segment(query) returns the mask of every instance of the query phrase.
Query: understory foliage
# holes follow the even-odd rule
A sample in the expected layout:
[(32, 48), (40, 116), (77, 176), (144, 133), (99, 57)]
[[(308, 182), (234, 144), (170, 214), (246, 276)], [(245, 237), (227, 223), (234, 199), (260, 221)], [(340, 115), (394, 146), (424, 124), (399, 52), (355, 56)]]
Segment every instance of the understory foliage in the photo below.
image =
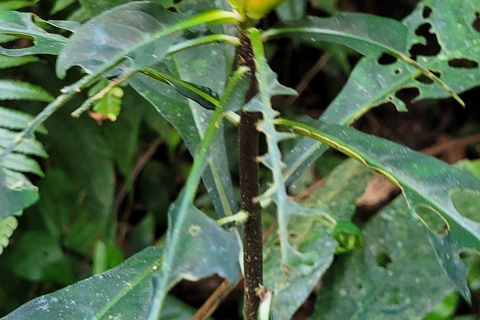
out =
[[(190, 319), (196, 311), (168, 293), (182, 280), (196, 281), (217, 274), (234, 285), (242, 279), (242, 229), (240, 220), (237, 175), (236, 130), (241, 110), (260, 114), (257, 125), (262, 141), (260, 196), (264, 228), (264, 287), (274, 295), (261, 306), (276, 319), (290, 319), (316, 289), (314, 319), (450, 319), (460, 298), (471, 303), (471, 290), (478, 290), (480, 223), (477, 209), (480, 204), (480, 166), (475, 160), (453, 165), (351, 127), (354, 122), (375, 107), (393, 103), (400, 113), (408, 110), (398, 94), (407, 88), (418, 92), (414, 100), (450, 98), (462, 108), (460, 94), (480, 85), (480, 1), (423, 0), (401, 21), (365, 14), (340, 12), (333, 1), (288, 0), (276, 9), (277, 22), (269, 29), (256, 28), (224, 0), (138, 1), (114, 0), (68, 0), (44, 1), (7, 0), (0, 3), (0, 66), (4, 75), (0, 83), (0, 312), (4, 319)], [(272, 104), (272, 97), (296, 95), (296, 91), (281, 84), (268, 62), (281, 37), (282, 43), (319, 48), (331, 57), (337, 69), (349, 70), (348, 56), (354, 51), (364, 56), (351, 71), (346, 84), (319, 119), (297, 116)], [(354, 222), (355, 204), (374, 174), (385, 176), (402, 194), (364, 223)], [(327, 149), (332, 148), (349, 158), (328, 172), (322, 186), (301, 199), (292, 197), (314, 166), (328, 160)], [(250, 40), (256, 70), (235, 66), (240, 28)], [(439, 47), (435, 52), (421, 51), (431, 41), (417, 31), (423, 28), (434, 36)], [(253, 73), (259, 93), (245, 104)], [(307, 16), (307, 6), (322, 9), (330, 17)], [(135, 211), (145, 212), (137, 219)]]

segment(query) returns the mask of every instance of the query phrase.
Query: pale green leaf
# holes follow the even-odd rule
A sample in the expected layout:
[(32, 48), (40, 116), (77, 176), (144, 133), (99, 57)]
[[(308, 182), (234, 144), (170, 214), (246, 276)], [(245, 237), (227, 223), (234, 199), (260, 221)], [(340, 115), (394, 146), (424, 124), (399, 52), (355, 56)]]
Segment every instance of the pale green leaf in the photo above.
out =
[[(296, 249), (304, 252), (317, 251), (320, 256), (310, 265), (303, 264), (292, 268), (288, 271), (279, 267), (281, 263), (281, 256), (278, 244), (278, 236), (272, 233), (264, 247), (264, 286), (268, 289), (274, 291), (272, 306), (272, 311), (276, 320), (289, 320), (308, 297), (326, 270), (333, 261), (334, 254), (337, 243), (332, 237), (332, 230), (325, 222), (321, 216), (294, 217), (289, 225), (289, 231), (292, 236), (292, 242)], [(311, 207), (321, 207), (323, 211), (327, 205), (330, 213), (335, 219), (350, 219), (356, 210), (355, 201), (364, 191), (367, 182), (371, 176), (372, 171), (352, 160), (339, 165), (327, 178), (324, 185), (316, 190), (302, 204)]]
[(381, 320), (421, 320), (428, 314), (451, 293), (455, 290), (435, 259), (435, 255), (422, 228), (404, 216), (409, 211), (408, 207), (403, 199), (399, 199), (380, 212), (366, 224), (363, 230), (366, 243), (365, 248), (340, 257), (325, 276), (321, 287), (312, 320), (329, 319), (342, 319), (349, 320), (358, 319)]

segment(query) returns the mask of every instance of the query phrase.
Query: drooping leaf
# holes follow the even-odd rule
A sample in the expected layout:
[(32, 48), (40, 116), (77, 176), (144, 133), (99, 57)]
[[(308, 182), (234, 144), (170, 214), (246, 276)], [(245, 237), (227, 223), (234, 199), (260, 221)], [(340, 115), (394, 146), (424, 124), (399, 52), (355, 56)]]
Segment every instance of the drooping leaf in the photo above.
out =
[(329, 319), (351, 319), (392, 320), (396, 319), (421, 320), (449, 295), (455, 290), (437, 262), (432, 249), (428, 242), (424, 230), (404, 216), (409, 209), (407, 205), (403, 199), (399, 199), (380, 212), (371, 220), (367, 223), (363, 229), (366, 244), (364, 249), (354, 251), (348, 254), (340, 256), (331, 269), (327, 272), (318, 295), (315, 312), (312, 316), (312, 320)]
[(366, 56), (377, 58), (383, 53), (387, 52), (394, 53), (401, 53), (405, 52), (406, 46), (407, 28), (401, 23), (395, 20), (377, 16), (355, 13), (350, 13), (328, 18), (308, 17), (301, 20), (284, 22), (279, 28), (266, 31), (262, 36), (269, 38), (281, 35), (285, 35), (301, 41), (312, 42), (328, 41), (345, 45), (352, 48)]
[[(310, 216), (293, 218), (289, 225), (289, 230), (294, 247), (303, 252), (317, 251), (319, 256), (312, 265), (302, 265), (291, 268), (289, 272), (279, 267), (281, 263), (281, 256), (278, 244), (278, 237), (275, 233), (270, 236), (264, 247), (264, 286), (268, 289), (274, 291), (272, 306), (272, 311), (276, 319), (281, 320), (291, 319), (295, 312), (304, 302), (332, 262), (337, 244), (332, 237), (332, 225), (328, 225), (328, 220), (321, 216)], [(302, 204), (312, 208), (319, 207), (323, 210), (328, 206), (328, 213), (332, 215), (332, 220), (339, 219), (350, 219), (355, 211), (355, 201), (364, 191), (367, 182), (371, 175), (370, 170), (352, 160), (337, 167), (327, 178), (324, 185), (307, 198)]]
[(456, 205), (454, 197), (455, 193), (466, 193), (475, 200), (479, 199), (480, 189), (480, 181), (469, 174), (434, 158), (413, 151), (405, 147), (386, 140), (365, 134), (346, 126), (323, 124), (319, 131), (301, 124), (298, 126), (292, 123), (295, 131), (323, 142), (374, 169), (400, 187), (409, 205), (410, 217), (428, 229), (430, 238), (440, 264), (463, 296), (469, 301), (470, 295), (466, 280), (468, 269), (460, 257), (461, 252), (468, 249), (480, 251), (480, 226), (478, 219)]
[(6, 80), (0, 80), (0, 100), (35, 100), (40, 101), (49, 102), (53, 100), (53, 96), (45, 90), (40, 87), (25, 82)]
[[(178, 130), (192, 155), (196, 153), (200, 142), (212, 113), (191, 100), (187, 99), (171, 87), (163, 83), (143, 75), (135, 75), (129, 81), (133, 88), (151, 103), (162, 116)], [(177, 77), (194, 84), (201, 84), (215, 92), (223, 92), (227, 76), (226, 69), (228, 63), (225, 45), (217, 44), (212, 44), (205, 46), (199, 47), (194, 51), (184, 51), (175, 54), (166, 61), (166, 65), (157, 67), (164, 71)], [(223, 216), (236, 213), (237, 209), (233, 194), (233, 188), (227, 163), (225, 142), (221, 131), (214, 146), (211, 151), (212, 157), (209, 158), (209, 167), (205, 170), (203, 178), (209, 192), (218, 215)], [(236, 96), (232, 100), (234, 104), (242, 105), (242, 92), (246, 92), (249, 84), (243, 80), (237, 88)]]
[[(423, 24), (428, 26), (438, 42), (440, 51), (432, 56), (418, 56), (417, 61), (425, 68), (438, 74), (439, 78), (457, 93), (463, 92), (480, 84), (479, 51), (478, 39), (480, 33), (472, 26), (480, 6), (475, 0), (468, 0), (460, 2), (453, 2), (445, 0), (427, 0), (419, 3), (417, 7), (403, 22), (407, 27), (407, 50), (424, 46), (427, 40), (415, 33)], [(400, 109), (405, 109), (402, 101), (395, 96), (398, 91), (405, 88), (417, 88), (420, 94), (414, 99), (439, 98), (449, 97), (448, 93), (439, 86), (424, 78), (418, 70), (398, 60), (390, 64), (379, 64), (377, 60), (362, 59), (352, 73), (346, 85), (322, 116), (320, 120), (329, 123), (336, 123), (344, 125), (350, 124), (372, 108), (386, 102), (392, 102)], [(284, 171), (285, 179), (290, 182), (323, 153), (327, 149), (317, 142), (302, 138), (285, 158), (287, 167)]]
[(0, 54), (13, 57), (23, 56), (37, 54), (46, 54), (57, 55), (66, 42), (66, 38), (57, 34), (49, 33), (33, 22), (36, 20), (43, 21), (34, 14), (25, 12), (9, 11), (0, 11), (0, 35), (4, 35), (13, 36), (13, 39), (20, 39), (25, 38), (33, 40), (33, 46), (25, 48), (6, 48), (0, 47)]

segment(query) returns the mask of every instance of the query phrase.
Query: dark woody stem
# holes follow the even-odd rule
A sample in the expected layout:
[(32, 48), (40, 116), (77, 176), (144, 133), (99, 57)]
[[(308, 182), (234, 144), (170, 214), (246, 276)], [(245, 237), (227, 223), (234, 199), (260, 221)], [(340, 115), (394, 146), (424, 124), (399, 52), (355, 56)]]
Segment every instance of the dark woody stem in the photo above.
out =
[[(262, 240), (262, 229), (260, 207), (254, 200), (259, 194), (258, 173), (259, 166), (257, 161), (258, 153), (259, 133), (256, 128), (256, 123), (259, 117), (258, 113), (240, 111), (241, 119), (239, 125), (239, 163), (241, 198), (241, 209), (249, 213), (249, 217), (243, 229), (244, 265), (245, 290), (244, 297), (244, 319), (249, 320), (256, 320), (260, 300), (256, 292), (260, 287), (263, 281)], [(240, 39), (241, 43), (238, 49), (237, 57), (238, 59), (238, 66), (248, 66), (252, 72), (252, 80), (250, 88), (245, 97), (245, 102), (250, 101), (258, 92), (258, 86), (255, 75), (255, 62), (253, 58), (253, 51), (250, 40), (243, 31), (241, 32)]]

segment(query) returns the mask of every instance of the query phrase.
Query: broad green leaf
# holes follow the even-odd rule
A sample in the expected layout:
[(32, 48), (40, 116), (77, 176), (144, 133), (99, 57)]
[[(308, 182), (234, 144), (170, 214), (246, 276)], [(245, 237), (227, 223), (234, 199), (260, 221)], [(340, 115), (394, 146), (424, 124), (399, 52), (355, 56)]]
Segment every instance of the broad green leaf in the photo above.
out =
[(315, 311), (311, 318), (312, 320), (329, 319), (410, 320), (418, 320), (422, 319), (455, 290), (436, 261), (435, 256), (423, 229), (404, 216), (409, 210), (408, 206), (403, 199), (398, 199), (380, 212), (364, 226), (363, 231), (366, 244), (365, 248), (340, 256), (336, 262), (326, 274), (318, 295)]
[(33, 56), (15, 57), (4, 56), (0, 55), (0, 69), (2, 69), (20, 66), (31, 62), (35, 62), (39, 60), (39, 59)]
[(312, 42), (327, 41), (342, 44), (352, 48), (366, 56), (377, 58), (383, 53), (404, 53), (406, 49), (407, 28), (401, 23), (395, 20), (385, 18), (376, 16), (356, 13), (350, 13), (328, 18), (308, 17), (302, 20), (283, 23), (280, 28), (271, 29), (263, 33), (263, 37), (270, 38), (282, 35), (287, 35), (293, 38), (301, 41)]
[[(150, 308), (154, 298), (154, 278), (160, 275), (159, 266), (162, 260), (162, 247), (150, 247), (130, 258), (114, 269), (79, 282), (53, 293), (39, 297), (25, 304), (13, 312), (0, 319), (5, 320), (21, 319), (30, 320), (50, 320), (55, 318), (88, 319), (106, 320), (113, 319), (146, 320), (150, 314)], [(166, 297), (161, 319), (190, 319), (193, 314), (193, 310), (172, 298)]]
[[(317, 251), (320, 257), (311, 265), (302, 265), (291, 268), (289, 272), (280, 268), (281, 256), (278, 244), (278, 236), (272, 233), (264, 247), (264, 286), (268, 289), (274, 291), (272, 306), (272, 311), (276, 320), (286, 320), (291, 319), (296, 310), (302, 305), (309, 295), (333, 260), (336, 244), (332, 237), (332, 228), (328, 226), (321, 216), (312, 216), (308, 217), (298, 217), (292, 220), (289, 226), (289, 231), (292, 236), (295, 248), (304, 252)], [(351, 160), (339, 166), (327, 177), (324, 185), (313, 193), (303, 204), (310, 207), (320, 207), (322, 211), (328, 206), (328, 212), (336, 219), (350, 219), (355, 211), (355, 201), (364, 191), (366, 184), (371, 176), (371, 170)]]
[(0, 5), (0, 11), (16, 10), (24, 7), (33, 6), (39, 1), (37, 0), (3, 0), (3, 1)]
[(53, 100), (53, 96), (49, 93), (40, 87), (25, 82), (6, 80), (0, 80), (0, 100), (36, 100), (40, 101), (49, 102)]
[[(187, 99), (171, 87), (163, 83), (143, 75), (134, 75), (129, 81), (133, 88), (153, 105), (160, 114), (179, 131), (191, 154), (195, 155), (213, 111), (206, 110), (191, 100)], [(158, 68), (183, 80), (209, 88), (215, 92), (223, 92), (227, 76), (226, 71), (228, 61), (226, 57), (226, 46), (218, 43), (200, 47), (193, 50), (189, 50), (177, 53), (167, 60), (164, 65)], [(212, 155), (209, 159), (209, 165), (204, 174), (204, 182), (209, 192), (218, 215), (222, 217), (237, 212), (237, 207), (233, 194), (233, 188), (228, 167), (225, 144), (221, 130), (211, 151)], [(236, 88), (237, 94), (234, 98), (235, 103), (242, 98), (242, 92), (246, 92), (249, 83), (244, 81)], [(241, 105), (243, 100), (237, 103)]]
[(25, 48), (15, 49), (17, 48), (7, 49), (0, 46), (0, 54), (13, 57), (30, 55), (35, 54), (46, 54), (57, 55), (67, 40), (65, 37), (57, 34), (49, 33), (40, 27), (35, 22), (35, 20), (43, 21), (32, 13), (12, 11), (0, 11), (0, 35), (4, 35), (13, 36), (20, 39), (23, 38), (31, 39), (33, 42), (33, 46)]
[(72, 284), (75, 280), (72, 269), (68, 260), (56, 238), (47, 232), (39, 231), (29, 231), (22, 235), (22, 236), (15, 245), (9, 256), (14, 272), (18, 275), (33, 282), (46, 281), (51, 281), (63, 285)]
[[(402, 21), (408, 28), (407, 41), (408, 51), (415, 45), (424, 45), (427, 40), (416, 34), (416, 30), (423, 24), (431, 24), (431, 32), (435, 34), (441, 49), (438, 54), (431, 56), (419, 56), (417, 60), (424, 68), (440, 74), (439, 78), (457, 93), (463, 92), (480, 84), (480, 71), (478, 67), (479, 44), (479, 32), (474, 29), (472, 24), (476, 18), (475, 12), (480, 11), (480, 6), (476, 0), (469, 0), (458, 2), (454, 2), (446, 0), (427, 0), (419, 3), (414, 12)], [(441, 87), (421, 78), (421, 74), (418, 70), (399, 61), (386, 65), (379, 64), (376, 60), (368, 59), (362, 59), (352, 73), (346, 85), (322, 116), (320, 120), (329, 123), (336, 123), (344, 125), (350, 124), (372, 108), (387, 102), (392, 102), (401, 110), (405, 108), (403, 102), (396, 97), (396, 93), (403, 88), (415, 88), (419, 89), (419, 95), (414, 100), (430, 98), (444, 98), (450, 95)], [(327, 149), (317, 142), (302, 138), (284, 159), (288, 167), (284, 170), (285, 179), (290, 182), (323, 153)], [(427, 14), (429, 8), (431, 12), (427, 18), (423, 18), (424, 10)]]
[(101, 74), (118, 77), (125, 74), (151, 66), (163, 60), (167, 53), (169, 48), (179, 40), (183, 29), (211, 22), (235, 19), (235, 14), (223, 11), (209, 11), (190, 18), (186, 15), (172, 12), (153, 2), (141, 1), (127, 3), (104, 12), (87, 22), (71, 37), (59, 56), (57, 63), (57, 74), (62, 79), (69, 68), (76, 65), (82, 67), (88, 74), (95, 75)]
[(480, 227), (478, 216), (472, 216), (460, 203), (456, 204), (453, 197), (455, 193), (466, 194), (475, 200), (479, 200), (480, 188), (480, 181), (469, 174), (434, 158), (418, 153), (398, 144), (379, 138), (362, 133), (352, 128), (336, 125), (323, 124), (320, 130), (316, 130), (304, 125), (298, 126), (292, 123), (295, 131), (323, 142), (374, 169), (400, 187), (409, 205), (410, 217), (419, 223), (423, 224), (429, 231), (430, 240), (435, 250), (440, 264), (466, 300), (470, 300), (470, 294), (466, 280), (468, 269), (460, 257), (460, 253), (468, 249), (480, 251)]

